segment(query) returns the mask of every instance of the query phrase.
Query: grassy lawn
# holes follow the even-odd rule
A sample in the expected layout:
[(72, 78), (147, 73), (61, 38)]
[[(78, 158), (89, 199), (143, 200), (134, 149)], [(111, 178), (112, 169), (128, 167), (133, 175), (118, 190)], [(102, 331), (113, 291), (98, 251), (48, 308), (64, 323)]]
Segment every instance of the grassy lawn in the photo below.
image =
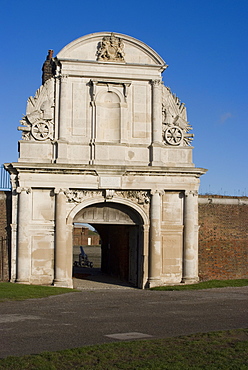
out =
[(248, 286), (248, 279), (238, 279), (234, 280), (213, 280), (202, 282), (195, 284), (184, 285), (184, 284), (179, 285), (167, 286), (163, 286), (151, 288), (151, 290), (169, 291), (186, 290), (192, 290), (209, 289), (214, 288), (233, 287), (237, 287)]
[(33, 369), (37, 370), (90, 369), (108, 370), (115, 369), (166, 369), (175, 370), (199, 369), (248, 370), (248, 329), (241, 329), (235, 330), (196, 334), (192, 335), (166, 339), (111, 343), (107, 344), (91, 346), (55, 352), (47, 352), (35, 355), (28, 355), (20, 357), (8, 357), (4, 359), (0, 359), (0, 369), (26, 370)]
[(1, 282), (0, 285), (0, 301), (18, 300), (22, 300), (36, 298), (42, 298), (54, 295), (64, 294), (65, 293), (76, 292), (77, 290), (66, 288), (52, 287), (46, 286), (28, 285), (11, 283), (7, 283)]
[[(55, 295), (63, 294), (73, 292), (77, 292), (77, 289), (62, 288), (49, 286), (27, 285), (22, 284), (8, 283), (0, 282), (0, 301), (18, 300), (22, 300), (36, 298), (42, 298), (50, 296)], [(216, 280), (201, 282), (197, 284), (184, 285), (164, 286), (151, 288), (151, 290), (169, 291), (184, 290), (194, 290), (215, 288), (228, 287), (240, 287), (248, 285), (248, 279), (238, 279), (234, 280), (225, 280), (227, 281)]]

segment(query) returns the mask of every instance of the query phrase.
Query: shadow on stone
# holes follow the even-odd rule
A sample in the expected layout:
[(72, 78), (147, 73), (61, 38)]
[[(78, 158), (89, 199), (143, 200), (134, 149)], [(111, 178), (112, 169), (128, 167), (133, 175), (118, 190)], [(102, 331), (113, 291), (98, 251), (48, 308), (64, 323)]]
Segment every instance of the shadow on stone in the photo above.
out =
[(73, 287), (80, 290), (83, 289), (105, 289), (128, 288), (135, 288), (130, 284), (126, 281), (121, 280), (116, 277), (103, 273), (100, 268), (90, 268), (77, 266), (73, 266)]

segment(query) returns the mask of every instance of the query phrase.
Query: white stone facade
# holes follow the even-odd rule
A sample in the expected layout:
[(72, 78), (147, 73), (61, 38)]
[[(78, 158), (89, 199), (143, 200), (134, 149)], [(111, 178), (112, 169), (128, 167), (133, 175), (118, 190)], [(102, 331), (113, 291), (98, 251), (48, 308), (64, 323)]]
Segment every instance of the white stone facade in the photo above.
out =
[[(13, 190), (12, 249), (12, 281), (33, 284), (53, 284), (59, 286), (72, 286), (72, 231), (74, 222), (86, 222), (98, 227), (113, 253), (119, 248), (128, 260), (123, 275), (124, 263), (118, 262), (119, 274), (140, 288), (156, 285), (198, 281), (198, 218), (197, 193), (199, 186), (199, 177), (207, 171), (192, 164), (191, 127), (187, 121), (185, 105), (163, 84), (162, 73), (167, 66), (161, 57), (146, 44), (129, 36), (107, 32), (87, 35), (70, 43), (51, 60), (53, 75), (37, 91), (35, 96), (28, 99), (26, 114), (21, 121), (22, 138), (19, 142), (19, 159), (17, 163), (5, 164), (11, 174)], [(111, 225), (117, 225), (123, 236), (123, 245), (119, 247), (114, 238)], [(105, 256), (111, 266), (111, 252), (104, 251)]]

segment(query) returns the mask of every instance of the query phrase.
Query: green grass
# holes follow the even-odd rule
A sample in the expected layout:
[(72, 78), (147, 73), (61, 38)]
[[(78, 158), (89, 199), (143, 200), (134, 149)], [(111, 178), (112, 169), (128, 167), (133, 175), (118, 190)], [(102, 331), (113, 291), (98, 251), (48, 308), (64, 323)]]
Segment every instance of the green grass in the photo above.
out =
[(9, 370), (29, 370), (33, 369), (38, 370), (94, 369), (98, 370), (125, 369), (146, 369), (157, 370), (161, 369), (178, 370), (195, 370), (199, 369), (216, 370), (248, 370), (248, 329), (235, 330), (207, 333), (195, 334), (188, 336), (156, 340), (149, 340), (112, 343), (85, 347), (55, 352), (45, 352), (41, 354), (18, 357), (8, 357), (4, 359), (0, 359), (0, 369)]
[(151, 290), (169, 291), (188, 290), (192, 290), (209, 289), (213, 288), (234, 287), (238, 287), (247, 286), (248, 284), (248, 279), (237, 279), (235, 280), (213, 280), (202, 282), (200, 282), (196, 284), (189, 284), (183, 285), (185, 284), (178, 285), (166, 286), (162, 286), (151, 288)]
[(75, 292), (78, 290), (73, 289), (56, 287), (29, 285), (9, 283), (0, 282), (0, 301), (19, 300), (31, 299), (36, 298), (42, 298), (54, 295), (64, 294), (66, 293)]
[[(50, 296), (55, 295), (63, 294), (73, 292), (78, 292), (74, 289), (44, 286), (30, 285), (0, 282), (0, 301), (18, 300), (22, 300), (36, 298), (42, 298)], [(152, 290), (168, 291), (185, 290), (194, 290), (215, 288), (230, 287), (240, 287), (248, 285), (248, 279), (238, 279), (234, 280), (214, 280), (203, 282), (197, 284), (166, 286), (156, 287), (150, 289)]]

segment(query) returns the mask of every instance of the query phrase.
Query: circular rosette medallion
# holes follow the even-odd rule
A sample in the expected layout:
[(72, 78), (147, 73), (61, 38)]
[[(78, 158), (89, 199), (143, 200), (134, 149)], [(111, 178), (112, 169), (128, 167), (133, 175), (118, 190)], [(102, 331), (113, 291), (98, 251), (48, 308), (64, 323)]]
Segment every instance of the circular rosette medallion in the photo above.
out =
[(183, 133), (181, 129), (177, 126), (171, 126), (165, 130), (164, 136), (165, 140), (168, 144), (176, 146), (181, 144), (183, 140)]
[(34, 123), (31, 130), (33, 137), (38, 140), (45, 140), (49, 138), (50, 136), (50, 127), (48, 123), (43, 121), (39, 121), (41, 122)]

